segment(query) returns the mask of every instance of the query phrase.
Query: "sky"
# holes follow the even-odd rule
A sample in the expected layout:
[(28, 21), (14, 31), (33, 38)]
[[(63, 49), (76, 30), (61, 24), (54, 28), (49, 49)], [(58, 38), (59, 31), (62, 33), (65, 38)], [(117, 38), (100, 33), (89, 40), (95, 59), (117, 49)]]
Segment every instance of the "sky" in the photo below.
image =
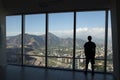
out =
[[(81, 38), (85, 38), (89, 35), (91, 35), (96, 38), (104, 38), (105, 34), (105, 11), (90, 11), (92, 12), (88, 11), (90, 12), (77, 12), (76, 15), (76, 36)], [(74, 20), (73, 22), (74, 18), (74, 13), (72, 12), (66, 12), (64, 13), (49, 13), (48, 16), (48, 31), (60, 37), (64, 37), (65, 38), (69, 37), (73, 37), (73, 32)], [(31, 15), (25, 15), (25, 33), (38, 35), (45, 34), (45, 24), (46, 26), (45, 20), (46, 22), (45, 14), (35, 14)], [(7, 26), (6, 30), (7, 36), (12, 36), (17, 35), (21, 33), (21, 16), (19, 15), (17, 16), (7, 16), (6, 19), (6, 26)], [(109, 35), (107, 36), (111, 37), (111, 28), (110, 17), (109, 19), (109, 27), (108, 29)]]

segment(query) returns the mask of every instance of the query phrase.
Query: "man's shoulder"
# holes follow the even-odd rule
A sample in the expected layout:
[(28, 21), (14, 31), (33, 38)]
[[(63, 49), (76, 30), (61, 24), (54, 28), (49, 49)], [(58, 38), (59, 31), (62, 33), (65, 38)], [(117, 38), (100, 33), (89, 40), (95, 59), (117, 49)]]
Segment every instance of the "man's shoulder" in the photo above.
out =
[(92, 45), (96, 46), (95, 42), (87, 42), (83, 45), (86, 46), (90, 46), (88, 45), (92, 46)]
[(92, 46), (93, 44), (96, 48), (96, 46), (95, 42), (92, 42)]
[(87, 42), (83, 45), (85, 46), (90, 42)]
[(95, 42), (91, 42), (94, 44), (95, 44)]

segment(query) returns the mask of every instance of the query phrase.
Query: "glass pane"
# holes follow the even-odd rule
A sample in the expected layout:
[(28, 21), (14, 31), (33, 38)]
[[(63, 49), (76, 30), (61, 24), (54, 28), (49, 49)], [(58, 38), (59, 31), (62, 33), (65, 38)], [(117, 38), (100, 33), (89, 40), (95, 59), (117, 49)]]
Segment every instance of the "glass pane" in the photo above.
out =
[[(103, 63), (104, 65), (104, 60), (95, 60), (94, 69), (96, 71), (101, 71), (99, 72), (103, 71), (102, 72), (104, 71), (104, 67)], [(76, 64), (75, 62), (75, 68), (78, 69), (85, 70), (85, 64), (86, 66), (85, 62), (86, 63), (85, 59), (75, 59)], [(88, 66), (88, 71), (91, 71), (91, 63), (89, 63)]]
[(96, 71), (98, 71), (103, 72), (104, 70), (104, 60), (95, 60), (95, 67), (94, 67)]
[[(85, 59), (75, 59), (75, 67), (76, 69), (80, 69), (84, 70), (85, 68)], [(88, 66), (88, 68), (89, 68), (89, 67)]]
[(104, 59), (104, 50), (105, 34), (105, 11), (92, 11), (90, 12), (77, 12), (76, 17), (77, 15), (76, 20), (76, 53), (75, 57), (78, 58), (85, 58), (84, 51), (84, 45), (88, 40), (87, 38), (89, 35), (92, 36), (92, 41), (95, 42), (96, 46), (96, 53), (95, 58), (98, 59)]
[(113, 60), (107, 60), (107, 72), (113, 72)]
[[(39, 57), (38, 58), (35, 56), (46, 57), (45, 56), (45, 23), (46, 25), (45, 20), (45, 14), (34, 14), (32, 15), (25, 15), (25, 31), (24, 42), (25, 43), (24, 46), (25, 51), (24, 49), (24, 54), (31, 57), (32, 55), (32, 58), (36, 60), (36, 58), (37, 58), (38, 63), (39, 62), (41, 61), (38, 61), (39, 59)], [(44, 66), (43, 63), (44, 65), (44, 61), (43, 59), (42, 65), (34, 64), (31, 65)], [(30, 64), (28, 63), (32, 61), (28, 61), (29, 59), (27, 61), (25, 60), (24, 64)]]
[[(48, 41), (48, 56), (52, 56), (65, 57), (72, 57), (73, 55), (73, 13), (56, 13), (52, 14), (49, 14), (49, 26)], [(64, 66), (60, 66), (64, 68), (65, 67), (67, 66), (62, 65)], [(55, 65), (59, 67), (59, 65), (57, 64)], [(52, 65), (53, 67), (55, 66), (53, 65)], [(48, 59), (50, 60), (52, 59)], [(47, 61), (49, 62), (51, 61)], [(48, 66), (50, 66), (49, 64)], [(72, 66), (72, 63), (71, 64)]]
[(21, 58), (22, 60), (21, 55), (15, 54), (7, 54), (7, 63), (10, 64), (19, 64), (19, 65), (22, 63), (21, 60), (22, 62)]
[(39, 66), (45, 66), (45, 57), (34, 56), (26, 55), (24, 57), (24, 62), (26, 65)]
[(48, 67), (61, 68), (73, 69), (72, 68), (72, 58), (56, 58), (48, 57)]
[(113, 71), (113, 61), (112, 63), (113, 59), (113, 55), (112, 44), (112, 38), (111, 25), (111, 19), (110, 12), (109, 10), (109, 15), (108, 22), (109, 20), (108, 25), (108, 43), (107, 56), (107, 71), (109, 72)]
[(21, 16), (17, 15), (19, 16), (7, 16), (6, 19), (6, 51), (8, 64), (12, 64), (10, 63), (15, 64), (21, 64), (21, 63), (20, 59), (21, 61), (20, 55), (17, 54), (21, 54)]

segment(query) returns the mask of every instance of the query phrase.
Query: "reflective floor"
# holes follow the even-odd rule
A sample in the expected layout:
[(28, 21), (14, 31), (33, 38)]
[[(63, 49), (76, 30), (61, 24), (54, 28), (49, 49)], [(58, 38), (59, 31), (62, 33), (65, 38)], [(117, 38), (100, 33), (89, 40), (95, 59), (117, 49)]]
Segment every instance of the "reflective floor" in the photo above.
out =
[(28, 67), (14, 66), (10, 65), (8, 66), (4, 69), (0, 69), (0, 80), (114, 80), (113, 76), (111, 75), (113, 74), (107, 74), (97, 73), (96, 72), (94, 76), (92, 76), (90, 72), (86, 75), (85, 76), (84, 72), (72, 71), (58, 70), (52, 69), (36, 68), (32, 67)]

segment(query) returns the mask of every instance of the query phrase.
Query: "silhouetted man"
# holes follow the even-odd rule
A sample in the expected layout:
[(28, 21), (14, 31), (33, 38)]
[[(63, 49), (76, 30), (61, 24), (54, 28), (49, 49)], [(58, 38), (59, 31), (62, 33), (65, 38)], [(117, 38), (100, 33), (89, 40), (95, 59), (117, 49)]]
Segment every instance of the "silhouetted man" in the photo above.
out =
[(94, 74), (94, 68), (95, 60), (94, 62), (95, 56), (96, 49), (95, 51), (96, 47), (96, 44), (90, 40), (92, 40), (92, 37), (90, 36), (88, 36), (88, 42), (85, 43), (84, 48), (86, 60), (85, 73), (86, 75), (87, 73), (87, 71), (89, 62), (91, 62), (92, 74), (93, 76)]

